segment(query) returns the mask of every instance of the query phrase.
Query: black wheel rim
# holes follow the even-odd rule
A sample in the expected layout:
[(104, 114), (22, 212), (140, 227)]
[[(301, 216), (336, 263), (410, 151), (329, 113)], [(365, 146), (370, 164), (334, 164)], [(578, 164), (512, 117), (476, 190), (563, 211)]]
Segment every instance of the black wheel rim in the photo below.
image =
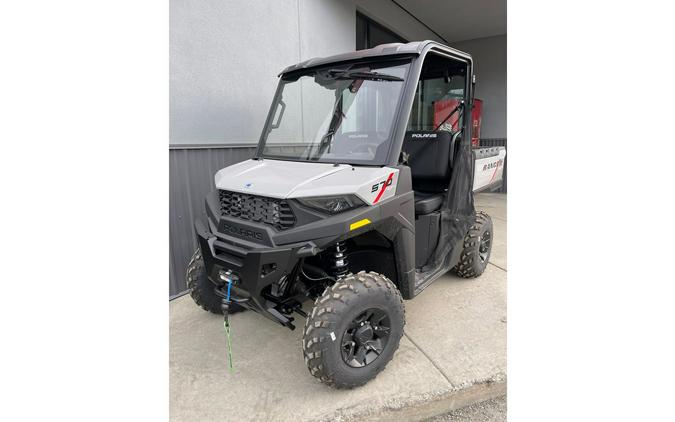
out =
[(491, 242), (491, 235), (490, 231), (485, 231), (481, 236), (479, 240), (479, 255), (481, 262), (485, 262), (488, 258), (490, 250)]
[(341, 343), (341, 350), (343, 361), (348, 365), (355, 368), (365, 367), (375, 361), (381, 354), (384, 350), (389, 340), (391, 329), (391, 324), (389, 316), (385, 311), (375, 308), (370, 308), (361, 313), (355, 318), (350, 323), (343, 335)]

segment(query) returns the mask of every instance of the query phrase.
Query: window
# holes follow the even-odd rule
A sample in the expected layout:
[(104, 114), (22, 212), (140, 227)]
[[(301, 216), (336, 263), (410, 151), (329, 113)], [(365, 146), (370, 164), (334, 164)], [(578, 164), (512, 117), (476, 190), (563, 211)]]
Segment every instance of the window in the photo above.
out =
[(408, 124), (407, 131), (422, 131), (443, 130), (456, 132), (461, 128), (463, 111), (460, 105), (464, 97), (466, 81), (466, 64), (438, 55), (431, 53), (426, 57), (418, 84)]
[(391, 132), (410, 64), (410, 58), (401, 60), (369, 61), (339, 66), (331, 65), (327, 67), (308, 70), (285, 76), (282, 81), (263, 135), (261, 146), (263, 157), (301, 161), (381, 165), (385, 163), (391, 142)]
[(409, 42), (402, 37), (387, 29), (383, 26), (363, 15), (357, 12), (356, 17), (356, 50), (359, 50), (371, 48), (381, 44), (394, 43), (404, 43)]

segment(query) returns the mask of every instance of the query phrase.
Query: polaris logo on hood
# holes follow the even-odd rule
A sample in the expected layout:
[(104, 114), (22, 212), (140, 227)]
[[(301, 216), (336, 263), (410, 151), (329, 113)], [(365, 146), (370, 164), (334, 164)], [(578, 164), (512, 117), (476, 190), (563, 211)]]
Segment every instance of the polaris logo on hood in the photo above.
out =
[(425, 134), (419, 133), (414, 133), (410, 136), (413, 138), (436, 138), (437, 136), (437, 134), (433, 133), (423, 133)]

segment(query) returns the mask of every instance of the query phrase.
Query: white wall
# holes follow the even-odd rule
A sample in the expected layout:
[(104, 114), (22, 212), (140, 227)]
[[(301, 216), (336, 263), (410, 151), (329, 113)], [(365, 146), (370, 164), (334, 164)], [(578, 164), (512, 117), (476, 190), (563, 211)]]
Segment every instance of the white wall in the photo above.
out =
[(477, 79), (475, 97), (483, 100), (483, 108), (481, 132), (481, 138), (507, 138), (506, 116), (507, 110), (507, 75), (506, 60), (507, 46), (506, 35), (502, 35), (454, 43), (450, 46), (471, 54), (474, 60), (475, 72)]
[(257, 142), (277, 84), (277, 74), (286, 66), (314, 57), (355, 50), (355, 7), (351, 1), (330, 0), (239, 1), (227, 0), (170, 0), (170, 144), (228, 144)]
[[(190, 0), (170, 0), (170, 141), (171, 145), (192, 144), (236, 144), (257, 142), (278, 81), (277, 74), (286, 66), (314, 57), (353, 51), (355, 47), (355, 16), (357, 10), (411, 41), (429, 39), (438, 40), (436, 36), (389, 0), (284, 0), (280, 1)], [(456, 43), (452, 45), (474, 55), (478, 77), (477, 96), (485, 101), (482, 136), (494, 138), (506, 137), (506, 36), (500, 36)]]

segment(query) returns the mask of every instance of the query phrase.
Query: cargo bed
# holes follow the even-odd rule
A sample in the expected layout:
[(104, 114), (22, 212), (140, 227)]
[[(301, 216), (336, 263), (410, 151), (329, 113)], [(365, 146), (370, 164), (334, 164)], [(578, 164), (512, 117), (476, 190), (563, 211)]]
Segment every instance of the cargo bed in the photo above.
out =
[(473, 192), (490, 191), (495, 190), (502, 186), (503, 179), (503, 175), (506, 152), (506, 148), (502, 146), (492, 147), (478, 148), (473, 150), (474, 162), (474, 179)]

